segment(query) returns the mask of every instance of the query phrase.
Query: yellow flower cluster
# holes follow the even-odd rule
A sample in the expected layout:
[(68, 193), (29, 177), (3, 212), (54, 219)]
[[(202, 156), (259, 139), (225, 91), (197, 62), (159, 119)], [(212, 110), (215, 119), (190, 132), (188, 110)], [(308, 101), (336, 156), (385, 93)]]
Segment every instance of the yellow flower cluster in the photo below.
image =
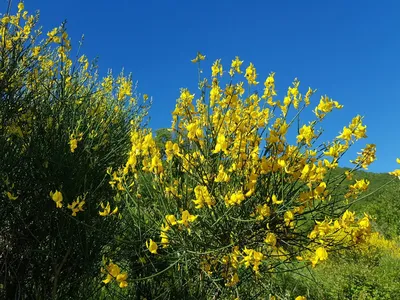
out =
[(366, 170), (367, 170), (369, 165), (376, 160), (376, 145), (372, 144), (367, 144), (365, 148), (361, 150), (363, 151), (359, 153), (356, 153), (360, 155), (353, 161), (352, 159), (351, 162), (356, 165), (361, 165), (362, 168)]
[(82, 140), (83, 136), (83, 133), (79, 133), (78, 135), (75, 135), (73, 132), (70, 136), (70, 142), (69, 140), (70, 150), (73, 154), (78, 146), (78, 142)]
[(111, 261), (110, 261), (106, 267), (105, 268), (101, 268), (101, 272), (106, 275), (106, 277), (103, 281), (104, 284), (107, 284), (115, 280), (118, 284), (120, 288), (126, 288), (128, 285), (127, 280), (128, 276), (127, 272), (121, 272), (121, 270), (119, 266)]
[[(400, 180), (400, 169), (397, 169), (391, 172), (388, 173), (391, 175), (393, 175), (399, 178)], [(398, 158), (397, 157), (396, 161), (399, 165), (400, 163), (400, 159)]]
[(387, 252), (394, 257), (400, 258), (400, 246), (398, 242), (398, 241), (393, 240), (389, 240), (387, 239), (379, 233), (377, 232), (373, 232), (368, 236), (363, 248), (362, 249), (366, 254), (370, 253), (374, 250), (380, 252), (380, 253), (384, 251)]
[[(183, 228), (179, 225), (184, 225), (187, 229), (190, 235), (191, 232), (190, 223), (194, 222), (197, 218), (199, 216), (191, 215), (188, 210), (184, 210), (181, 214), (181, 219), (175, 219), (177, 218), (173, 215), (167, 215), (165, 218), (165, 223), (161, 225), (161, 231), (160, 235), (161, 241), (161, 245), (165, 248), (167, 247), (169, 243), (169, 239), (167, 233), (173, 226), (177, 225), (179, 230)], [(156, 243), (151, 239), (145, 244), (151, 253), (156, 254), (157, 252), (158, 247)]]
[(351, 141), (358, 140), (362, 138), (366, 138), (366, 128), (365, 124), (363, 127), (362, 123), (362, 119), (359, 115), (352, 119), (352, 120), (348, 127), (343, 127), (342, 133), (336, 138), (344, 140), (347, 144)]
[(100, 205), (103, 210), (104, 211), (99, 211), (99, 215), (101, 216), (116, 215), (118, 212), (118, 208), (117, 206), (111, 211), (110, 203), (108, 201), (106, 205), (105, 206), (103, 202), (101, 202)]
[(216, 204), (215, 199), (211, 196), (210, 195), (207, 189), (207, 186), (205, 186), (197, 185), (194, 190), (196, 198), (193, 202), (196, 206), (194, 207), (197, 209), (204, 207), (204, 205), (206, 205), (210, 208), (212, 206)]
[(328, 98), (327, 96), (322, 96), (318, 105), (315, 109), (315, 114), (319, 119), (323, 119), (327, 114), (331, 112), (334, 108), (339, 109), (343, 108), (343, 105), (340, 105), (337, 101), (333, 101), (333, 100)]
[(67, 208), (72, 210), (72, 216), (76, 216), (76, 213), (80, 211), (84, 211), (83, 206), (85, 203), (85, 196), (78, 196), (78, 197), (74, 202), (73, 200), (72, 204), (68, 204)]
[(366, 244), (371, 234), (371, 224), (370, 222), (371, 218), (366, 213), (362, 219), (356, 220), (355, 213), (347, 210), (339, 219), (334, 221), (330, 220), (325, 220), (321, 222), (317, 221), (313, 230), (308, 237), (312, 240), (312, 244), (319, 247), (312, 253), (305, 253), (303, 257), (309, 257), (313, 267), (320, 261), (326, 260), (328, 256), (327, 249), (329, 249), (330, 245), (340, 241), (342, 245), (348, 247), (357, 244), (362, 245)]
[(131, 170), (133, 174), (137, 173), (137, 169), (138, 158), (141, 158), (142, 170), (147, 172), (151, 172), (157, 174), (161, 174), (164, 170), (159, 149), (157, 149), (156, 144), (153, 138), (151, 132), (146, 134), (137, 130), (133, 130), (131, 134), (131, 149), (128, 160), (123, 171), (126, 176)]
[(349, 191), (345, 194), (345, 198), (348, 198), (356, 196), (362, 192), (367, 190), (370, 183), (368, 180), (362, 179), (360, 180), (356, 180), (356, 182), (352, 185), (349, 186)]

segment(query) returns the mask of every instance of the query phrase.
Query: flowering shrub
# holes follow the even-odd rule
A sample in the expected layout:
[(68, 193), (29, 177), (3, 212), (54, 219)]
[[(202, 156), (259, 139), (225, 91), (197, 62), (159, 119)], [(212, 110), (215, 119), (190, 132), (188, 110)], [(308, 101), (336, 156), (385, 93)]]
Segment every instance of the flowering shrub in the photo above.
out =
[(115, 229), (118, 225), (118, 218), (106, 220), (99, 214), (99, 208), (113, 197), (112, 190), (107, 179), (107, 168), (121, 165), (127, 159), (120, 152), (129, 145), (129, 133), (132, 127), (138, 128), (146, 114), (149, 101), (144, 104), (132, 85), (132, 79), (122, 74), (115, 78), (110, 72), (103, 80), (98, 77), (96, 66), (83, 55), (75, 61), (71, 59), (71, 43), (64, 25), (53, 29), (44, 36), (37, 25), (38, 15), (29, 15), (21, 2), (15, 14), (5, 13), (0, 20), (0, 157), (0, 279), (1, 283), (0, 298), (9, 299), (19, 298), (68, 299), (87, 298), (97, 287), (93, 285), (93, 274), (97, 274), (100, 267), (99, 258), (106, 244), (115, 237)]
[[(328, 258), (330, 252), (364, 243), (371, 233), (370, 216), (359, 219), (346, 208), (370, 185), (367, 180), (355, 180), (343, 191), (341, 183), (359, 169), (368, 167), (375, 159), (375, 145), (367, 145), (353, 162), (354, 169), (335, 175), (332, 171), (337, 168), (340, 159), (356, 141), (366, 137), (366, 128), (360, 116), (356, 116), (333, 141), (318, 144), (323, 132), (317, 128), (333, 110), (342, 108), (341, 104), (323, 95), (314, 110), (315, 119), (303, 124), (300, 118), (302, 111), (309, 107), (314, 91), (310, 87), (304, 96), (299, 89), (300, 82), (295, 80), (280, 101), (275, 90), (275, 74), (271, 73), (265, 80), (263, 94), (257, 93), (258, 75), (253, 64), (242, 70), (242, 62), (237, 56), (232, 62), (229, 72), (224, 71), (221, 60), (216, 60), (211, 68), (211, 80), (205, 79), (199, 82), (198, 98), (187, 89), (182, 89), (172, 116), (171, 140), (167, 141), (162, 150), (149, 129), (139, 129), (131, 131), (131, 149), (125, 166), (116, 171), (114, 179), (121, 183), (117, 196), (126, 200), (126, 205), (132, 208), (126, 214), (126, 227), (143, 226), (142, 239), (146, 239), (147, 254), (137, 254), (145, 257), (140, 267), (136, 264), (131, 266), (133, 274), (139, 275), (137, 280), (142, 280), (137, 270), (146, 270), (142, 278), (157, 278), (158, 274), (168, 273), (167, 282), (177, 278), (182, 290), (196, 290), (199, 285), (215, 296), (247, 294), (249, 283), (260, 280), (273, 273), (293, 270), (310, 265), (314, 266)], [(200, 64), (205, 57), (199, 53), (193, 62)], [(130, 249), (128, 243), (121, 248)], [(295, 143), (288, 142), (294, 136)]]

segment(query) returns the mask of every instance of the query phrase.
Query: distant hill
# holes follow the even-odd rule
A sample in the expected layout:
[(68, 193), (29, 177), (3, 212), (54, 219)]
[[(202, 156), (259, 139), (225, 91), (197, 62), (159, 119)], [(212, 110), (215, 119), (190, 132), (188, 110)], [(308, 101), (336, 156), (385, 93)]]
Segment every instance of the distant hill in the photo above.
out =
[[(372, 195), (366, 197), (353, 205), (351, 209), (356, 211), (358, 214), (367, 213), (377, 220), (375, 220), (376, 229), (388, 237), (392, 238), (400, 236), (400, 180), (386, 173), (376, 173), (361, 171), (357, 171), (354, 175), (354, 179), (367, 179), (370, 183), (369, 190), (363, 195), (367, 195), (376, 190)], [(350, 169), (342, 168), (338, 168), (333, 171), (336, 175)], [(343, 184), (348, 184), (351, 182), (346, 180)]]

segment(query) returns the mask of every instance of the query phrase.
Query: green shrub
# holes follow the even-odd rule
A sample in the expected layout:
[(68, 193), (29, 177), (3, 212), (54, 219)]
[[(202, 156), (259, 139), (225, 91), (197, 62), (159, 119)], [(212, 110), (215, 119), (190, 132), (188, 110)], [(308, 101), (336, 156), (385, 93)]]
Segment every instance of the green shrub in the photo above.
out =
[(140, 126), (146, 114), (149, 103), (142, 103), (132, 85), (132, 78), (121, 75), (115, 78), (110, 74), (100, 81), (95, 64), (90, 64), (85, 56), (72, 60), (70, 41), (64, 25), (54, 29), (44, 37), (37, 26), (38, 16), (29, 16), (20, 2), (16, 15), (7, 14), (2, 17), (0, 25), (1, 42), (0, 53), (0, 189), (0, 280), (3, 285), (0, 291), (0, 297), (10, 299), (14, 297), (44, 299), (58, 298), (67, 299), (88, 298), (99, 283), (92, 285), (97, 276), (104, 246), (114, 238), (119, 218), (104, 220), (99, 214), (100, 204), (111, 200), (114, 194), (108, 182), (107, 168), (120, 166), (126, 159), (130, 130)]

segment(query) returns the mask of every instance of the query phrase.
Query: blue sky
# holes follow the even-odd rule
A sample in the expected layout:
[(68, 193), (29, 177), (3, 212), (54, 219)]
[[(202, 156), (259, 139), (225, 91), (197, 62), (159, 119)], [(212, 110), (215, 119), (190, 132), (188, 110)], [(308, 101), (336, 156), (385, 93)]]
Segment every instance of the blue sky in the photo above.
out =
[[(151, 126), (156, 129), (170, 126), (170, 115), (181, 87), (194, 87), (197, 80), (197, 68), (190, 61), (198, 50), (207, 55), (209, 67), (214, 59), (221, 58), (227, 69), (234, 56), (239, 55), (246, 65), (253, 61), (261, 83), (271, 71), (275, 72), (278, 89), (282, 95), (295, 77), (299, 78), (304, 93), (309, 86), (318, 89), (318, 93), (313, 99), (315, 105), (321, 94), (326, 94), (344, 105), (343, 109), (332, 114), (325, 123), (326, 135), (322, 140), (328, 140), (336, 135), (357, 113), (365, 116), (368, 138), (354, 145), (347, 160), (368, 143), (376, 143), (378, 160), (368, 169), (375, 172), (387, 172), (397, 167), (395, 159), (400, 156), (400, 133), (398, 124), (400, 109), (399, 89), (400, 85), (400, 1), (341, 0), (333, 1), (170, 1), (113, 1), (71, 0), (67, 1), (25, 0), (25, 8), (31, 12), (40, 10), (40, 22), (46, 31), (67, 20), (67, 29), (75, 43), (85, 34), (83, 52), (91, 58), (99, 57), (100, 72), (105, 73), (110, 67), (116, 74), (123, 68), (139, 82), (139, 91), (153, 96), (153, 102)], [(1, 12), (5, 11), (6, 1), (2, 0)]]

